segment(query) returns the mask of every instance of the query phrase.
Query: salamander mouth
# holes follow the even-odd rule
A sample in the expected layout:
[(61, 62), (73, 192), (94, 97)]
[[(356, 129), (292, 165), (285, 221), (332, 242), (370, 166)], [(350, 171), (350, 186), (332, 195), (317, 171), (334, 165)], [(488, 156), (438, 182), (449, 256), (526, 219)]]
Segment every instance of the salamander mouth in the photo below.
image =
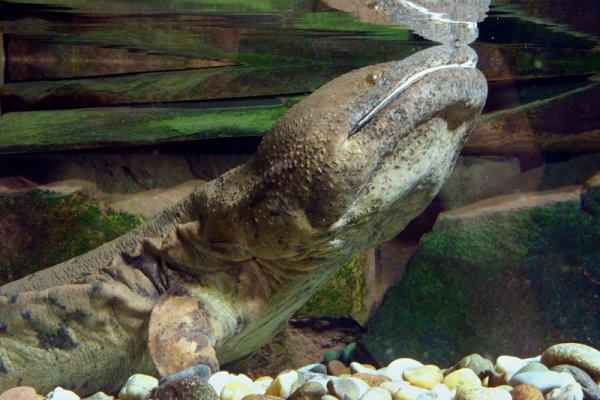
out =
[(476, 67), (476, 59), (468, 59), (467, 61), (460, 63), (456, 63), (439, 65), (426, 68), (399, 82), (395, 86), (391, 87), (389, 93), (363, 115), (352, 127), (349, 133), (349, 137), (354, 135), (363, 127), (371, 121), (377, 114), (408, 89), (422, 79), (432, 74), (442, 70), (452, 69), (456, 68), (461, 69), (470, 69)]

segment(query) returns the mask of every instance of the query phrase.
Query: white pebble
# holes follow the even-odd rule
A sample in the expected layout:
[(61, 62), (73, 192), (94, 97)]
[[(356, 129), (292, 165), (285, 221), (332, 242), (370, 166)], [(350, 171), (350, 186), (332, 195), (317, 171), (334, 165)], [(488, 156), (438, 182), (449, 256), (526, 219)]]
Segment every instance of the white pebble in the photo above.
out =
[(328, 394), (321, 396), (321, 400), (339, 400), (338, 398), (332, 395)]
[(238, 381), (231, 381), (224, 387), (219, 396), (220, 400), (240, 400), (247, 395), (254, 394), (251, 386), (244, 382)]
[(370, 386), (366, 382), (361, 379), (352, 377), (348, 378), (357, 384), (357, 386), (359, 390), (359, 398), (361, 397), (369, 390)]
[(394, 400), (405, 400), (414, 399), (421, 394), (427, 393), (429, 392), (425, 389), (411, 385), (407, 385), (402, 387), (394, 396)]
[(57, 387), (52, 391), (47, 394), (46, 397), (47, 400), (80, 400), (80, 398), (77, 394), (72, 391), (64, 389), (61, 386)]
[(438, 400), (451, 400), (453, 396), (453, 395), (449, 388), (445, 385), (441, 383), (436, 385), (429, 391), (435, 395), (435, 397), (434, 398)]
[(229, 378), (228, 383), (236, 382), (240, 382), (248, 385), (252, 385), (253, 382), (251, 378), (244, 374), (229, 374)]
[(354, 373), (365, 373), (373, 375), (376, 374), (377, 371), (370, 368), (368, 368), (357, 362), (351, 362), (350, 367), (351, 371)]
[(392, 395), (386, 390), (382, 388), (376, 387), (370, 387), (360, 398), (360, 400), (392, 400)]
[(392, 381), (388, 381), (390, 382), (382, 382), (378, 387), (382, 388), (389, 391), (393, 397), (402, 387), (403, 387), (411, 385), (409, 383), (404, 381), (400, 382)]
[(546, 394), (545, 399), (548, 400), (583, 400), (583, 392), (579, 383), (565, 385), (561, 388), (557, 388), (553, 389)]
[(557, 387), (562, 387), (569, 384), (575, 383), (574, 377), (567, 373), (561, 373), (554, 371), (532, 371), (530, 372), (524, 372), (513, 375), (509, 383), (511, 386), (515, 386), (519, 384), (527, 384), (535, 386), (543, 392), (546, 392)]
[(504, 355), (498, 357), (496, 361), (495, 368), (496, 371), (504, 375), (505, 381), (508, 381), (514, 374), (516, 372), (526, 365), (528, 362), (524, 360), (517, 357)]
[(120, 391), (118, 397), (121, 400), (147, 400), (150, 396), (152, 392), (158, 385), (158, 379), (149, 375), (139, 374), (135, 374), (130, 376)]
[(252, 385), (255, 391), (259, 394), (264, 394), (274, 379), (269, 377), (265, 377), (261, 379), (258, 379), (252, 383)]
[(273, 381), (264, 394), (280, 397), (286, 399), (297, 387), (298, 380), (299, 376), (298, 372), (294, 370), (288, 370), (280, 373)]
[(512, 400), (512, 396), (509, 391), (499, 388), (489, 388), (489, 392), (494, 400)]
[(213, 388), (217, 394), (218, 395), (220, 395), (223, 389), (228, 382), (229, 384), (229, 376), (230, 374), (226, 371), (220, 371), (210, 376), (209, 380), (208, 378), (208, 382)]
[(408, 358), (402, 358), (393, 361), (388, 365), (386, 370), (385, 375), (389, 377), (395, 381), (402, 381), (403, 379), (402, 375), (405, 369), (412, 368), (417, 368), (423, 366), (423, 364), (416, 360)]

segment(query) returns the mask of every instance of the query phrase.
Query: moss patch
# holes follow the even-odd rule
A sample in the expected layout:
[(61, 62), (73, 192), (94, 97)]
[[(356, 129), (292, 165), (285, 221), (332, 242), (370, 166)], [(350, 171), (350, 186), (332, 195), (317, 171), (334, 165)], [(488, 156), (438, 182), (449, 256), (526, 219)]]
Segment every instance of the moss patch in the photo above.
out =
[(69, 259), (93, 249), (131, 230), (141, 222), (140, 218), (126, 213), (102, 212), (96, 205), (86, 202), (79, 194), (67, 195), (59, 195), (49, 192), (35, 190), (23, 193), (0, 194), (0, 285)]
[(546, 346), (558, 341), (577, 341), (598, 346), (600, 342), (600, 320), (588, 316), (597, 307), (600, 290), (600, 249), (597, 245), (600, 235), (600, 220), (582, 212), (577, 201), (550, 207), (541, 207), (464, 220), (446, 219), (432, 232), (424, 237), (409, 265), (406, 277), (387, 293), (383, 305), (370, 324), (368, 334), (361, 340), (382, 365), (398, 357), (412, 357), (429, 362), (449, 365), (468, 353), (479, 352), (493, 357), (503, 354), (529, 356), (543, 351)]
[(297, 316), (304, 317), (349, 317), (363, 323), (368, 315), (368, 311), (365, 301), (367, 289), (364, 267), (367, 257), (363, 254), (356, 257), (351, 261), (342, 267), (334, 276), (328, 284), (316, 292), (304, 306), (297, 312)]

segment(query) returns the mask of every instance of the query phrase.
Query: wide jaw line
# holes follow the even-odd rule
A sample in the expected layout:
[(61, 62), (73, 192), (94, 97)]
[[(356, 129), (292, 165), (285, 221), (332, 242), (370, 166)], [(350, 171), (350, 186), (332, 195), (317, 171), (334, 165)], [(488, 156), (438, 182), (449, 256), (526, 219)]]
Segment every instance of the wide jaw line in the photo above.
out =
[[(355, 103), (351, 106), (359, 109), (361, 102), (368, 105), (367, 109), (360, 110), (357, 122), (353, 124), (348, 133), (349, 138), (356, 134), (366, 125), (399, 96), (416, 83), (426, 77), (441, 70), (457, 68), (462, 69), (476, 69), (477, 58), (476, 53), (471, 49), (464, 46), (454, 48), (447, 45), (431, 47), (407, 59), (391, 65), (385, 73), (392, 74), (375, 87), (373, 87), (371, 92), (357, 98), (359, 104)], [(432, 62), (425, 53), (429, 53), (440, 50), (441, 57)], [(425, 58), (423, 63), (409, 63), (405, 68), (404, 63), (414, 57)], [(461, 50), (462, 54), (454, 56), (453, 51)], [(400, 72), (404, 72), (405, 76), (393, 76)], [(381, 90), (383, 85), (385, 90)]]

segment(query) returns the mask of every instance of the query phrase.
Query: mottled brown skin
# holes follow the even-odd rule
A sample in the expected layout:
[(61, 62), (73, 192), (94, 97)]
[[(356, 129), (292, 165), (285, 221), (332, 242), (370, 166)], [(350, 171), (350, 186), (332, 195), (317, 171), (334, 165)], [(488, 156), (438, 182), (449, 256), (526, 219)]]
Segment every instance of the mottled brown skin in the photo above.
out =
[[(245, 357), (269, 340), (298, 308), (352, 256), (395, 235), (427, 205), (440, 188), (486, 99), (486, 79), (474, 68), (475, 52), (465, 47), (441, 46), (423, 51), (403, 61), (367, 67), (335, 79), (291, 109), (264, 139), (253, 158), (247, 163), (198, 188), (192, 195), (136, 230), (93, 251), (0, 288), (0, 392), (20, 384), (32, 385), (43, 393), (60, 384), (84, 395), (100, 390), (116, 391), (131, 373), (171, 374), (197, 363), (206, 363), (214, 370), (224, 363)], [(410, 83), (380, 109), (376, 107), (404, 81)], [(374, 108), (368, 121), (358, 122)]]

